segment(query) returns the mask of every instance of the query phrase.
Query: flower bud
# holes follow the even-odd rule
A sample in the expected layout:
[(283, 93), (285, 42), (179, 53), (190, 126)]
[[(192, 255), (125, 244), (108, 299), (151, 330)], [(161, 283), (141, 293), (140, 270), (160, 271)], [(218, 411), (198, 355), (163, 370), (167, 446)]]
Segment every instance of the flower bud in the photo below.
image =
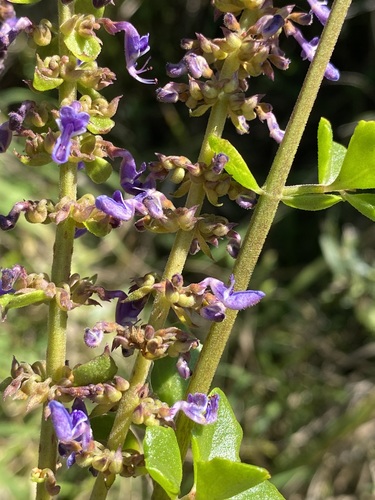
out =
[(49, 205), (49, 201), (45, 199), (40, 201), (35, 204), (31, 205), (29, 209), (25, 212), (25, 217), (28, 222), (33, 223), (42, 223), (46, 220), (48, 215), (48, 211), (47, 206)]
[(46, 19), (42, 19), (38, 25), (34, 26), (32, 33), (33, 40), (37, 46), (46, 46), (50, 44), (52, 36), (51, 31), (52, 25), (50, 21)]

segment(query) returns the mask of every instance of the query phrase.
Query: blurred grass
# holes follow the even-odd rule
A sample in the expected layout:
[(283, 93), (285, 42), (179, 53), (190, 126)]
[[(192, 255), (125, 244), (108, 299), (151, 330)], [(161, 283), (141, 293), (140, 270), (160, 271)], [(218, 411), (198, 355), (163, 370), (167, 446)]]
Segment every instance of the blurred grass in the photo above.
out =
[[(298, 212), (281, 207), (250, 287), (266, 291), (266, 298), (256, 309), (241, 313), (215, 381), (227, 393), (244, 430), (243, 460), (267, 467), (288, 500), (369, 500), (374, 497), (375, 385), (375, 232), (372, 224), (343, 204), (321, 213)], [(336, 84), (325, 83), (321, 90), (292, 172), (290, 183), (315, 181), (317, 123), (322, 114), (332, 122), (336, 139), (345, 144), (359, 117), (374, 118), (374, 4), (359, 0), (354, 4), (332, 61), (342, 70), (342, 79)], [(124, 94), (116, 119), (118, 123), (108, 139), (132, 151), (138, 162), (152, 160), (154, 152), (185, 155), (195, 161), (207, 118), (188, 119), (185, 106), (162, 106), (155, 102), (152, 87), (141, 87), (123, 71), (123, 41), (109, 36), (102, 37), (111, 50), (103, 51), (100, 63), (114, 70), (118, 76), (116, 83), (104, 91), (107, 99)], [(77, 241), (73, 271), (87, 277), (98, 273), (98, 282), (110, 288), (127, 288), (133, 276), (162, 270), (173, 237), (137, 233), (129, 223), (101, 241), (90, 234)], [(133, 20), (141, 34), (150, 32), (152, 63), (161, 86), (167, 82), (163, 68), (166, 61), (177, 62), (182, 56), (178, 40), (202, 32), (209, 36), (220, 35), (219, 24), (213, 25), (210, 2), (177, 0), (163, 4), (131, 1), (120, 2), (108, 12), (124, 16), (134, 12)], [(28, 480), (30, 469), (35, 466), (40, 414), (36, 413), (23, 417), (23, 403), (6, 401), (0, 412), (0, 499), (32, 498), (32, 488)], [(11, 312), (0, 327), (1, 378), (8, 376), (12, 355), (29, 363), (44, 357), (46, 307), (40, 306)], [(0, 156), (0, 213), (7, 213), (15, 201), (57, 196), (57, 167), (26, 168), (10, 153)], [(29, 225), (21, 218), (15, 231), (0, 234), (0, 266), (8, 267), (19, 261), (30, 271), (49, 273), (54, 227)], [(252, 93), (267, 93), (265, 100), (271, 102), (281, 125), (285, 126), (307, 67), (299, 58), (299, 50), (288, 39), (283, 46), (293, 61), (288, 73), (277, 72), (274, 85), (263, 77), (251, 81)], [(32, 52), (21, 39), (12, 49), (0, 89), (0, 104), (3, 115), (31, 94), (20, 82), (25, 69), (29, 78), (32, 72)], [(276, 148), (269, 138), (264, 125), (252, 121), (250, 136), (239, 137), (227, 126), (225, 134), (248, 160), (259, 183), (264, 180)], [(72, 312), (69, 331), (69, 360), (74, 364), (87, 354), (82, 341), (83, 328), (113, 316), (113, 304), (100, 308), (82, 309)], [(222, 244), (213, 251), (214, 261), (198, 255), (189, 259), (186, 269), (186, 282), (202, 278), (207, 274), (222, 278), (230, 272), (231, 261)], [(110, 497), (139, 499), (148, 498), (147, 483), (120, 481)], [(85, 493), (77, 497), (76, 490), (93, 481), (85, 472), (73, 467), (69, 472), (70, 484), (64, 484), (64, 498), (88, 498)], [(226, 202), (217, 212), (239, 222), (239, 231), (244, 234), (251, 215)], [(117, 182), (116, 173), (101, 191), (81, 173), (80, 192), (113, 192)], [(54, 5), (44, 1), (45, 17)], [(20, 12), (27, 16), (30, 11), (24, 6)], [(131, 368), (122, 363), (123, 374)], [(22, 151), (22, 144), (16, 141), (15, 147)]]

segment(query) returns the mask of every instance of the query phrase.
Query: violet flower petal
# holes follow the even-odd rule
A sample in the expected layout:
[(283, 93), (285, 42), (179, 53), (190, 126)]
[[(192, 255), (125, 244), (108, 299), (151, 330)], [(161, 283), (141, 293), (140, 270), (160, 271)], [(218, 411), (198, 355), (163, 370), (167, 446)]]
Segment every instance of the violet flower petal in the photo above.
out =
[(330, 10), (327, 6), (327, 1), (311, 0), (307, 0), (310, 6), (311, 10), (311, 11), (317, 18), (323, 26), (325, 25), (327, 21), (330, 14)]
[(241, 310), (256, 304), (265, 296), (264, 292), (251, 290), (233, 292), (235, 282), (232, 274), (230, 277), (230, 286), (226, 287), (224, 283), (217, 279), (209, 277), (198, 284), (202, 286), (209, 286), (216, 298), (224, 304), (227, 308), (235, 310)]
[(125, 33), (124, 42), (124, 46), (126, 65), (127, 70), (131, 76), (142, 83), (149, 84), (153, 84), (157, 83), (157, 79), (145, 79), (139, 76), (142, 73), (146, 72), (149, 68), (146, 67), (149, 60), (139, 69), (137, 69), (137, 60), (150, 50), (149, 41), (149, 34), (142, 36), (141, 37), (135, 27), (130, 23), (125, 21), (117, 22), (113, 22), (109, 19), (102, 19), (102, 22), (106, 30), (112, 35), (123, 30)]
[(71, 105), (61, 107), (60, 112), (60, 118), (56, 119), (56, 123), (57, 123), (61, 133), (56, 142), (52, 154), (52, 158), (55, 163), (62, 164), (67, 162), (69, 157), (72, 144), (70, 139), (85, 132), (91, 116), (88, 113), (80, 111), (81, 105), (78, 101), (74, 101)]
[(96, 208), (113, 217), (119, 220), (129, 221), (135, 215), (135, 211), (134, 204), (128, 203), (128, 200), (124, 200), (120, 191), (116, 191), (113, 196), (113, 199), (105, 195), (101, 195), (97, 197), (95, 202)]
[(216, 421), (217, 417), (218, 409), (219, 395), (215, 394), (209, 397), (202, 393), (188, 394), (187, 401), (177, 401), (170, 409), (170, 416), (165, 420), (172, 420), (178, 411), (183, 411), (188, 418), (199, 424), (205, 425)]

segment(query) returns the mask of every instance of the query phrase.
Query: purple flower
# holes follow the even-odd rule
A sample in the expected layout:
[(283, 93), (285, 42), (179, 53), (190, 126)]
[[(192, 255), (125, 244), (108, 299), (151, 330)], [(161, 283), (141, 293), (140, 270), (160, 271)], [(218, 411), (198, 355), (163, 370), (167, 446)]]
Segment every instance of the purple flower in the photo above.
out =
[(20, 32), (25, 30), (30, 27), (32, 23), (27, 17), (23, 17), (19, 18), (12, 16), (5, 20), (2, 24), (0, 28), (0, 72), (4, 67), (4, 61), (6, 57), (9, 45), (13, 42)]
[(35, 107), (35, 102), (30, 100), (25, 100), (16, 111), (11, 111), (8, 116), (9, 116), (9, 128), (13, 131), (21, 132), (22, 127), (23, 123), (27, 113)]
[(277, 143), (281, 143), (285, 133), (280, 127), (274, 114), (272, 111), (272, 106), (266, 103), (261, 103), (255, 108), (259, 118), (262, 122), (266, 121), (270, 134), (269, 133), (270, 137), (274, 139)]
[(211, 163), (211, 167), (213, 172), (219, 175), (224, 169), (229, 160), (229, 157), (223, 153), (217, 153), (219, 154), (215, 154), (213, 158)]
[(118, 300), (116, 307), (115, 318), (115, 322), (123, 326), (127, 326), (134, 325), (137, 321), (139, 315), (143, 309), (148, 299), (148, 295), (137, 300), (126, 302), (122, 302), (127, 296), (124, 292), (124, 297)]
[[(302, 48), (301, 56), (303, 60), (307, 59), (311, 62), (315, 55), (319, 42), (319, 37), (315, 37), (309, 42), (304, 38), (300, 30), (294, 26), (289, 29), (289, 34), (291, 34)], [(339, 70), (334, 66), (330, 63), (328, 63), (324, 76), (329, 80), (333, 81), (337, 81), (340, 76)]]
[(225, 318), (225, 309), (226, 309), (223, 303), (219, 301), (216, 301), (200, 309), (199, 314), (205, 319), (216, 322), (222, 322)]
[(167, 198), (160, 192), (154, 189), (147, 189), (130, 199), (124, 200), (122, 194), (119, 190), (115, 191), (112, 198), (105, 195), (101, 195), (96, 198), (96, 208), (113, 217), (118, 220), (127, 221), (134, 217), (135, 213), (138, 212), (143, 215), (148, 215), (148, 214), (157, 219), (161, 219), (165, 217), (163, 211), (163, 203)]
[(101, 21), (106, 31), (112, 35), (121, 31), (125, 31), (124, 47), (125, 53), (126, 67), (130, 75), (137, 80), (146, 84), (153, 84), (157, 83), (157, 79), (145, 79), (138, 76), (151, 68), (146, 67), (149, 61), (149, 58), (140, 69), (137, 69), (137, 60), (150, 50), (149, 41), (149, 34), (142, 36), (140, 36), (135, 27), (131, 23), (124, 21), (118, 22), (114, 22), (104, 17)]
[(311, 12), (316, 16), (323, 26), (325, 25), (330, 14), (330, 10), (327, 6), (327, 1), (323, 0), (324, 1), (314, 0), (307, 0), (311, 8)]
[(228, 253), (231, 257), (236, 259), (238, 256), (240, 250), (241, 244), (241, 238), (240, 234), (233, 230), (229, 231), (227, 236), (230, 238), (226, 248)]
[(12, 268), (7, 268), (1, 269), (0, 292), (0, 296), (9, 293), (14, 293), (15, 291), (13, 287), (15, 283), (16, 283), (18, 279), (25, 281), (27, 276), (27, 273), (24, 267), (16, 263)]
[(70, 139), (73, 137), (84, 133), (90, 119), (90, 114), (81, 111), (81, 104), (77, 101), (73, 101), (70, 105), (64, 106), (60, 108), (60, 118), (56, 120), (61, 133), (56, 142), (52, 154), (52, 158), (55, 163), (62, 164), (67, 162), (69, 157), (72, 144)]
[(134, 158), (130, 152), (124, 149), (119, 149), (113, 156), (122, 158), (120, 169), (120, 184), (126, 193), (134, 195), (151, 188), (155, 188), (156, 182), (151, 172), (146, 178), (142, 183), (139, 178), (146, 169), (146, 164), (142, 163), (138, 172)]
[(8, 148), (12, 140), (12, 132), (9, 126), (9, 121), (6, 121), (0, 125), (0, 153), (4, 153)]
[(284, 18), (281, 15), (278, 14), (274, 15), (266, 15), (262, 17), (257, 21), (256, 26), (258, 32), (262, 34), (264, 38), (268, 38), (274, 35), (278, 32), (280, 28), (282, 28), (285, 22)]
[(86, 328), (84, 332), (84, 341), (87, 347), (92, 348), (98, 347), (103, 339), (104, 335), (104, 333), (102, 329), (95, 327), (93, 328)]
[(51, 412), (51, 418), (59, 444), (59, 454), (67, 458), (67, 466), (69, 467), (75, 463), (75, 455), (81, 451), (87, 451), (93, 439), (92, 432), (84, 403), (80, 399), (76, 399), (73, 404), (71, 413), (59, 402), (54, 400), (49, 402), (48, 406)]
[(113, 0), (92, 0), (93, 4), (94, 7), (98, 9), (107, 5), (111, 3), (113, 5), (114, 5)]
[(265, 295), (263, 292), (251, 290), (241, 291), (234, 292), (234, 287), (235, 282), (233, 274), (230, 277), (230, 286), (226, 287), (224, 283), (217, 279), (209, 277), (199, 283), (199, 286), (210, 287), (215, 297), (229, 309), (238, 310), (244, 309), (252, 306), (258, 303)]
[(211, 396), (207, 396), (202, 393), (188, 394), (187, 401), (177, 401), (170, 409), (170, 414), (165, 420), (172, 420), (178, 411), (183, 411), (188, 418), (199, 424), (206, 425), (215, 422), (217, 418), (219, 399), (219, 395), (215, 394)]
[(188, 361), (189, 361), (191, 356), (189, 351), (185, 353), (182, 353), (178, 358), (176, 365), (177, 370), (179, 374), (184, 380), (188, 379), (191, 375), (192, 373), (189, 366)]

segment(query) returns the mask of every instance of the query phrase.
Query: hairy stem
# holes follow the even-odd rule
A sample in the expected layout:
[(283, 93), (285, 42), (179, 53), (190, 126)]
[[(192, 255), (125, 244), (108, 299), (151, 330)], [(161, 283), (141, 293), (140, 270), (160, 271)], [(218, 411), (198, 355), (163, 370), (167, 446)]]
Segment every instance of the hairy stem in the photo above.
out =
[[(145, 360), (140, 353), (135, 363), (130, 383), (130, 388), (122, 397), (109, 438), (107, 448), (116, 449), (124, 442), (132, 420), (133, 413), (139, 402), (137, 394), (140, 387), (145, 384), (152, 364), (149, 360)], [(163, 273), (163, 278), (170, 278), (177, 273), (181, 273), (188, 255), (193, 236), (193, 231), (184, 231), (180, 230), (177, 234)], [(212, 108), (207, 126), (198, 161), (209, 163), (212, 158), (212, 153), (208, 143), (208, 138), (212, 133), (221, 136), (227, 116), (227, 103), (225, 95)], [(161, 295), (156, 297), (149, 321), (155, 329), (162, 328), (169, 312), (169, 305)], [(186, 205), (188, 207), (197, 206), (196, 215), (199, 214), (205, 195), (203, 187), (198, 185), (194, 184), (188, 194)], [(91, 495), (91, 500), (104, 499), (108, 490), (103, 475), (99, 473)], [(229, 77), (233, 72), (234, 56), (226, 60), (221, 73), (223, 78)]]
[[(253, 215), (238, 258), (234, 267), (234, 273), (237, 289), (246, 289), (274, 219), (282, 193), (305, 127), (323, 78), (326, 67), (329, 61), (341, 30), (351, 0), (336, 0), (333, 6), (329, 20), (323, 32), (317, 52), (313, 62), (310, 67), (285, 133), (285, 137), (279, 147), (264, 187), (266, 194), (261, 197)], [(228, 310), (225, 319), (222, 323), (215, 323), (212, 327), (203, 348), (188, 389), (188, 393), (201, 392), (208, 392), (237, 315), (237, 311)], [(186, 453), (190, 439), (191, 423), (184, 415), (180, 415), (177, 422), (177, 437), (179, 442), (182, 458)]]
[[(66, 355), (66, 343), (67, 313), (60, 309), (56, 301), (52, 300), (49, 306), (47, 333), (48, 337), (47, 341), (46, 370), (47, 377), (51, 377), (54, 382), (59, 380), (65, 363)], [(75, 224), (73, 220), (68, 218), (56, 227), (51, 276), (51, 281), (58, 285), (68, 281), (71, 271)], [(42, 417), (38, 467), (41, 469), (48, 468), (54, 471), (56, 467), (57, 443), (55, 435), (50, 419), (46, 420)], [(77, 169), (75, 164), (66, 163), (60, 166), (59, 183), (59, 199), (66, 197), (72, 200), (76, 200)], [(76, 99), (76, 87), (73, 83), (64, 82), (59, 89), (59, 102), (65, 99), (72, 100)], [(64, 5), (58, 1), (59, 11), (59, 21), (60, 25), (74, 15), (74, 3)], [(51, 498), (43, 483), (37, 485), (37, 500), (43, 500)], [(68, 52), (60, 35), (59, 44), (60, 57)]]

